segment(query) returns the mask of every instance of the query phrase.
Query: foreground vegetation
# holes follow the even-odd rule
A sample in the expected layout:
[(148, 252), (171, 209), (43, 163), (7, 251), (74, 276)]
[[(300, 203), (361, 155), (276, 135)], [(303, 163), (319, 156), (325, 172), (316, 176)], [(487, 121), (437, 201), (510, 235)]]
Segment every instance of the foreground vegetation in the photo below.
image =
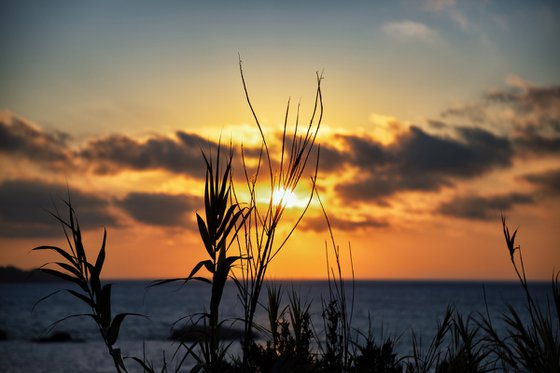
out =
[[(495, 326), (489, 313), (464, 316), (451, 306), (447, 308), (428, 347), (424, 349), (413, 333), (410, 354), (402, 357), (394, 349), (395, 341), (390, 338), (380, 340), (370, 332), (357, 331), (352, 327), (353, 307), (352, 281), (345, 282), (341, 267), (341, 251), (334, 238), (327, 213), (315, 188), (319, 154), (315, 141), (322, 119), (321, 77), (317, 75), (317, 88), (311, 118), (305, 126), (300, 126), (298, 106), (293, 132), (289, 134), (290, 103), (286, 107), (281, 153), (277, 156), (271, 153), (259, 120), (251, 103), (244, 77), (241, 69), (244, 91), (262, 140), (261, 152), (256, 166), (249, 167), (241, 147), (244, 181), (241, 186), (234, 182), (233, 169), (234, 152), (231, 145), (226, 153), (221, 146), (203, 152), (206, 175), (204, 194), (204, 215), (197, 214), (198, 229), (207, 255), (185, 277), (155, 281), (152, 286), (173, 282), (201, 281), (209, 284), (210, 302), (198, 315), (187, 315), (189, 322), (201, 332), (197, 341), (181, 342), (172, 360), (156, 363), (137, 357), (125, 359), (117, 346), (120, 328), (127, 317), (145, 317), (135, 312), (112, 314), (111, 307), (111, 284), (103, 283), (101, 275), (106, 255), (106, 230), (103, 234), (102, 245), (94, 260), (90, 259), (84, 245), (78, 219), (69, 195), (67, 202), (68, 215), (64, 218), (57, 210), (52, 215), (60, 222), (68, 242), (68, 249), (43, 245), (33, 250), (53, 250), (59, 261), (40, 269), (75, 286), (48, 295), (39, 302), (59, 292), (66, 292), (90, 308), (92, 313), (69, 316), (55, 322), (53, 326), (71, 317), (86, 317), (96, 323), (117, 372), (125, 372), (136, 364), (149, 372), (179, 371), (194, 361), (193, 372), (479, 372), (493, 371), (534, 372), (560, 372), (560, 288), (557, 273), (552, 282), (552, 300), (544, 308), (533, 298), (525, 270), (521, 248), (515, 244), (517, 230), (512, 235), (503, 217), (502, 226), (510, 260), (525, 294), (525, 312), (511, 307), (501, 316), (507, 326), (505, 335)], [(306, 212), (312, 198), (317, 198), (322, 208), (330, 236), (326, 249), (329, 293), (322, 301), (322, 329), (311, 324), (310, 303), (296, 292), (277, 287), (263, 288), (268, 267), (287, 242)], [(227, 279), (235, 281), (243, 314), (236, 322), (243, 327), (240, 356), (232, 356), (222, 334), (229, 320), (221, 319), (220, 306)], [(280, 232), (286, 206), (285, 193), (296, 189), (303, 177), (309, 176), (311, 185), (308, 203), (294, 223)], [(268, 317), (268, 325), (257, 325), (254, 318), (258, 307), (263, 307)], [(261, 204), (257, 185), (267, 184), (268, 203)], [(240, 188), (245, 188), (250, 199), (240, 200)], [(524, 322), (521, 313), (529, 314), (529, 322)], [(347, 256), (352, 260), (350, 247)], [(273, 196), (281, 191), (279, 198)]]

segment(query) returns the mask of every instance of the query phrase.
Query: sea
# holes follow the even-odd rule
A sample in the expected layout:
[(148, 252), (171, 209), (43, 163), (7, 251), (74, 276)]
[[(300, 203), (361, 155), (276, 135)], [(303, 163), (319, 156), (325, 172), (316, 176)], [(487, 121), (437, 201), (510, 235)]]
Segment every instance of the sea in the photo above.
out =
[[(477, 281), (347, 281), (345, 287), (348, 311), (352, 311), (351, 325), (358, 338), (369, 335), (381, 343), (387, 338), (395, 339), (395, 348), (401, 357), (411, 352), (413, 333), (422, 347), (427, 348), (449, 304), (465, 317), (479, 313), (490, 316), (501, 331), (506, 327), (501, 317), (510, 304), (528, 321), (525, 293), (518, 282)], [(70, 315), (89, 313), (88, 308), (66, 292), (60, 292), (34, 306), (40, 298), (65, 287), (65, 282), (23, 283), (0, 284), (0, 329), (6, 332), (6, 339), (0, 342), (0, 372), (114, 372), (115, 368), (93, 320), (88, 317), (72, 317), (50, 328), (53, 323)], [(171, 330), (208, 309), (211, 288), (207, 284), (194, 282), (185, 285), (171, 284), (151, 288), (148, 281), (113, 281), (112, 307), (113, 314), (124, 312), (141, 313), (147, 317), (129, 316), (123, 322), (117, 345), (121, 350), (129, 372), (143, 372), (142, 368), (129, 357), (136, 357), (150, 361), (157, 368), (161, 368), (165, 359), (172, 372), (184, 354), (184, 349), (177, 343), (169, 339)], [(327, 281), (273, 281), (264, 285), (284, 288), (283, 304), (288, 304), (288, 293), (295, 291), (303, 301), (309, 302), (313, 328), (318, 335), (323, 335), (322, 306), (330, 291)], [(242, 329), (242, 324), (236, 320), (243, 316), (235, 284), (227, 282), (221, 305), (221, 318), (229, 320), (227, 326)], [(551, 283), (532, 282), (529, 290), (544, 307), (551, 296)], [(35, 340), (55, 332), (68, 332), (75, 342), (40, 343)], [(257, 324), (266, 325), (266, 313), (261, 306), (256, 316)], [(228, 351), (233, 355), (240, 353), (239, 341), (233, 341)], [(193, 361), (186, 361), (181, 371), (188, 371)]]

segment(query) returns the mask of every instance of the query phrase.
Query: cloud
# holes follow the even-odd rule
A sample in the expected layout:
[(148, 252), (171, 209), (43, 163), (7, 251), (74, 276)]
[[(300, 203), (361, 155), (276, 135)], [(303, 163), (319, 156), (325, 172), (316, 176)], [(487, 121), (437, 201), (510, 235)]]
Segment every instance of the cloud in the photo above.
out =
[(64, 167), (71, 163), (71, 159), (67, 143), (69, 139), (69, 135), (61, 132), (56, 132), (48, 133), (31, 122), (23, 118), (19, 117), (8, 111), (4, 111), (0, 113), (0, 154), (5, 154), (24, 158), (33, 161), (50, 168)]
[(455, 0), (427, 0), (426, 3), (426, 8), (433, 11), (441, 11), (445, 9), (453, 7), (455, 4)]
[(189, 220), (187, 214), (192, 213), (201, 203), (200, 198), (187, 195), (179, 195), (152, 193), (130, 193), (123, 199), (118, 204), (130, 215), (139, 222), (147, 224), (165, 227), (177, 227), (194, 228)]
[[(75, 154), (82, 160), (84, 164), (98, 174), (114, 174), (125, 171), (131, 170), (135, 171), (162, 170), (178, 174), (186, 174), (198, 178), (204, 178), (205, 170), (203, 151), (209, 157), (215, 157), (217, 153), (218, 143), (207, 140), (196, 134), (178, 131), (172, 136), (153, 135), (143, 141), (121, 134), (115, 134), (89, 141)], [(258, 157), (258, 150), (250, 147), (244, 146), (245, 155), (248, 159)], [(240, 155), (233, 159), (234, 167), (242, 169), (242, 162)], [(229, 150), (227, 145), (222, 145), (222, 156)]]
[(453, 22), (460, 26), (463, 31), (468, 31), (470, 28), (470, 23), (468, 19), (463, 12), (458, 9), (457, 5), (455, 0), (427, 0), (425, 4), (425, 9), (431, 12), (436, 13), (442, 13), (448, 15)]
[[(346, 162), (344, 153), (334, 147), (330, 146), (327, 144), (320, 144), (319, 165), (319, 172), (326, 173), (340, 171), (343, 167)], [(314, 166), (310, 161), (309, 166)], [(310, 169), (313, 167), (309, 167)]]
[(347, 155), (340, 157), (346, 159), (348, 164), (358, 169), (358, 179), (352, 182), (339, 185), (336, 190), (346, 201), (370, 200), (382, 203), (385, 198), (402, 191), (434, 191), (453, 184), (455, 180), (474, 178), (495, 169), (510, 166), (513, 153), (510, 142), (505, 138), (497, 136), (481, 128), (460, 127), (455, 129), (455, 137), (432, 135), (413, 125), (408, 131), (399, 136), (392, 144), (384, 145), (365, 137), (349, 136), (344, 138), (348, 145)]
[(532, 184), (536, 185), (541, 191), (547, 194), (552, 195), (560, 195), (560, 169), (556, 169), (540, 173), (534, 173), (525, 175), (524, 179)]
[(560, 154), (560, 136), (554, 137), (544, 136), (539, 134), (532, 131), (528, 131), (520, 136), (518, 136), (514, 139), (515, 143), (522, 151), (535, 155)]
[(470, 28), (470, 23), (468, 19), (462, 12), (455, 10), (450, 12), (451, 19), (460, 26), (463, 31), (468, 31)]
[(404, 21), (384, 23), (381, 29), (384, 33), (399, 40), (410, 40), (428, 42), (432, 42), (438, 39), (438, 33), (425, 24), (409, 20), (402, 20)]
[[(65, 185), (47, 183), (37, 180), (15, 180), (11, 181), (4, 181), (0, 186), (0, 237), (49, 237), (63, 235), (60, 226), (48, 212), (54, 210), (53, 203), (57, 206), (62, 216), (66, 217), (67, 213), (66, 208), (62, 201), (67, 199), (67, 189)], [(73, 206), (77, 212), (82, 229), (92, 229), (104, 226), (119, 226), (118, 222), (115, 216), (109, 212), (109, 201), (102, 197), (71, 188), (70, 193)]]
[(536, 202), (530, 195), (517, 193), (492, 196), (461, 196), (444, 203), (438, 208), (438, 212), (444, 215), (459, 218), (474, 220), (496, 220), (500, 217), (500, 212), (505, 212), (511, 210), (514, 206), (522, 204), (532, 204)]
[(108, 174), (120, 172), (124, 170), (133, 170), (140, 171), (158, 169), (178, 173), (190, 174), (199, 177), (204, 177), (204, 165), (201, 150), (208, 150), (209, 142), (197, 135), (177, 131), (174, 137), (154, 136), (142, 141), (123, 135), (113, 135), (89, 141), (77, 154), (98, 174)]
[(555, 125), (556, 129), (560, 130), (558, 119), (560, 112), (558, 105), (560, 102), (560, 86), (550, 86), (542, 87), (530, 85), (530, 83), (521, 84), (520, 78), (516, 79), (510, 76), (507, 80), (511, 86), (507, 88), (494, 90), (487, 92), (485, 96), (487, 100), (493, 103), (498, 103), (508, 105), (512, 107), (519, 113), (528, 112), (533, 113), (537, 112), (542, 117), (551, 121), (551, 123), (546, 123)]
[(504, 88), (496, 89), (486, 92), (480, 100), (447, 109), (441, 115), (445, 118), (466, 120), (479, 126), (486, 126), (500, 129), (510, 137), (520, 154), (529, 154), (540, 155), (549, 153), (557, 155), (560, 151), (560, 86), (556, 85), (548, 86), (536, 86), (516, 76), (509, 76), (506, 81), (509, 85)]
[[(387, 222), (383, 220), (371, 217), (361, 217), (357, 220), (347, 219), (334, 216), (329, 216), (329, 221), (333, 230), (350, 231), (364, 230), (372, 228), (384, 228), (390, 226)], [(306, 216), (299, 227), (303, 230), (307, 231), (322, 232), (327, 231), (328, 227), (324, 217), (323, 216), (311, 217)]]
[[(4, 154), (14, 160), (23, 158), (51, 171), (59, 171), (84, 173), (89, 170), (98, 175), (111, 175), (129, 171), (144, 171), (161, 170), (176, 174), (187, 175), (200, 179), (205, 177), (205, 166), (202, 151), (209, 157), (217, 156), (218, 143), (210, 141), (197, 134), (178, 131), (170, 136), (152, 134), (146, 138), (140, 139), (123, 134), (113, 134), (88, 140), (82, 144), (71, 146), (68, 142), (70, 135), (60, 132), (48, 132), (36, 125), (6, 111), (0, 114), (0, 155)], [(251, 164), (259, 157), (260, 148), (245, 145), (244, 149), (245, 159)], [(233, 167), (238, 170), (243, 170), (242, 158), (239, 153), (233, 160)], [(327, 146), (324, 150), (325, 159), (334, 155)], [(229, 145), (222, 143), (222, 155), (229, 151)], [(330, 169), (330, 164), (325, 166), (326, 170)]]

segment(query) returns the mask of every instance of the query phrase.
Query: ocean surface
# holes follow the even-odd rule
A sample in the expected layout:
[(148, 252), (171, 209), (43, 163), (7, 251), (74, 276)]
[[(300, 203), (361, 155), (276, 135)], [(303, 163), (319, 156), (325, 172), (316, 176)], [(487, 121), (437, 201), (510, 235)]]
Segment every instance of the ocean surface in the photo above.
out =
[[(464, 315), (479, 312), (488, 313), (503, 328), (499, 315), (506, 310), (506, 304), (510, 304), (526, 318), (525, 299), (521, 286), (514, 282), (448, 282), (426, 281), (357, 281), (354, 288), (353, 327), (366, 335), (369, 329), (379, 342), (386, 337), (397, 339), (396, 348), (402, 355), (410, 353), (412, 331), (427, 348), (448, 305), (453, 305)], [(93, 321), (88, 317), (72, 318), (57, 325), (52, 331), (66, 331), (81, 342), (38, 343), (31, 340), (47, 335), (51, 323), (68, 315), (90, 312), (68, 293), (59, 293), (39, 304), (32, 310), (34, 303), (46, 295), (63, 287), (65, 283), (30, 283), (0, 284), (0, 328), (7, 333), (7, 340), (0, 342), (0, 372), (114, 372), (114, 367)], [(181, 318), (207, 310), (210, 288), (207, 284), (194, 282), (183, 286), (173, 284), (148, 289), (146, 281), (113, 281), (113, 314), (124, 312), (138, 312), (150, 318), (130, 317), (123, 322), (117, 344), (125, 356), (145, 357), (161, 368), (163, 354), (172, 368), (178, 360), (172, 357), (178, 348), (178, 343), (168, 340), (172, 328)], [(322, 299), (328, 295), (328, 284), (324, 281), (281, 282), (285, 290), (295, 289), (303, 298), (310, 302), (314, 328), (321, 334), (322, 328)], [(221, 306), (222, 318), (234, 319), (241, 316), (235, 284), (227, 283)], [(540, 302), (545, 302), (550, 295), (550, 283), (531, 283), (531, 290)], [(142, 371), (141, 367), (130, 360), (125, 360), (130, 372)], [(265, 314), (261, 308), (256, 321), (265, 325)], [(230, 352), (239, 352), (239, 342), (233, 342)], [(347, 292), (350, 299), (352, 291), (349, 285)], [(286, 293), (282, 301), (287, 304), (288, 298)]]

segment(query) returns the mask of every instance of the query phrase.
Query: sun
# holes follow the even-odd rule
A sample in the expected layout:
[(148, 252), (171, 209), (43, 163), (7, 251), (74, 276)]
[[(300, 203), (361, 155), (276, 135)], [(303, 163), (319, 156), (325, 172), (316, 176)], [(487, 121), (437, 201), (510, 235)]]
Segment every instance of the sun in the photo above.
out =
[(277, 206), (280, 205), (286, 208), (299, 207), (304, 207), (307, 203), (306, 199), (299, 198), (293, 190), (286, 189), (282, 187), (278, 187), (273, 191), (272, 198), (273, 205)]

